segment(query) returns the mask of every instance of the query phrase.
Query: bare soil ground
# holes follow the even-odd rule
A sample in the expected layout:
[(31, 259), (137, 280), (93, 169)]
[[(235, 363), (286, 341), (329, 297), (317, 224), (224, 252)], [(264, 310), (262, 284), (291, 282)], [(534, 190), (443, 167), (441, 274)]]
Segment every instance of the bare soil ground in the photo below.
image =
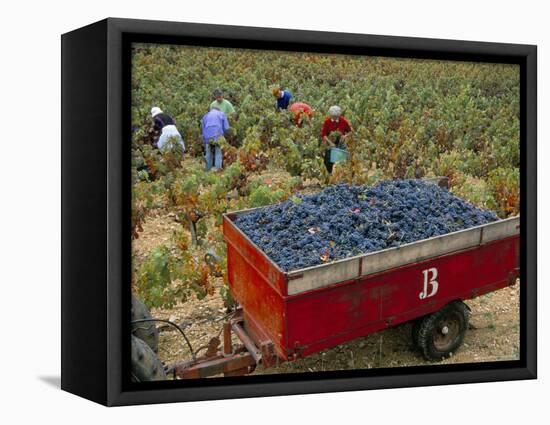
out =
[[(472, 310), (469, 330), (466, 335), (464, 344), (454, 355), (440, 362), (441, 364), (483, 362), (519, 359), (519, 283), (512, 286), (466, 302)], [(405, 324), (376, 333), (323, 351), (291, 363), (283, 363), (274, 368), (267, 369), (259, 368), (253, 374), (268, 374), (310, 372), (393, 367), (433, 364), (425, 360), (411, 348), (411, 325)], [(185, 326), (185, 331), (195, 350), (208, 343), (209, 339), (220, 333), (226, 312), (218, 289), (223, 285), (222, 279), (216, 279), (216, 293), (201, 300), (193, 298), (169, 310), (161, 309), (153, 309), (152, 313), (153, 317), (171, 320)], [(181, 225), (175, 222), (172, 217), (163, 214), (149, 217), (138, 240), (134, 241), (135, 256), (138, 260), (146, 255), (153, 247), (169, 241), (172, 233)], [(190, 359), (190, 353), (181, 335), (174, 330), (161, 328), (159, 346), (159, 357), (166, 363)]]

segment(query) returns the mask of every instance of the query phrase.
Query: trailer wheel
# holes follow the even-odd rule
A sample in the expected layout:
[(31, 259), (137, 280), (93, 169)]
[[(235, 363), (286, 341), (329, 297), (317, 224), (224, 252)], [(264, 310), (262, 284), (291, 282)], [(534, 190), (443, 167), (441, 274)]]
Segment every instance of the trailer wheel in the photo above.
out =
[(437, 361), (445, 358), (459, 348), (463, 342), (468, 325), (469, 319), (469, 310), (463, 302), (459, 301), (448, 304), (438, 311), (421, 319), (417, 329), (416, 344), (423, 355), (427, 360)]
[(420, 324), (422, 323), (423, 319), (423, 317), (412, 322), (411, 330), (412, 342), (412, 347), (415, 349), (419, 349), (418, 343), (419, 343), (418, 337), (419, 333)]
[(157, 356), (149, 346), (142, 340), (132, 335), (131, 338), (131, 380), (134, 382), (139, 382), (161, 380), (167, 380), (163, 365)]
[[(143, 322), (132, 324), (131, 329), (133, 335), (142, 340), (156, 353), (158, 350), (158, 342), (159, 338), (158, 331), (154, 322)], [(132, 294), (131, 316), (131, 320), (152, 319), (151, 315), (145, 304)]]

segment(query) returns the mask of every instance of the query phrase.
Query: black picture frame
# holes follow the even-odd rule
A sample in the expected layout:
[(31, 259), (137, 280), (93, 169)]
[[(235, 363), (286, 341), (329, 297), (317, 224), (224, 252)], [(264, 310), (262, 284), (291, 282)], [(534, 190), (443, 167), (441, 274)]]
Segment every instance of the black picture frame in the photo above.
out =
[[(536, 189), (537, 92), (537, 47), (532, 45), (508, 44), (229, 26), (110, 18), (62, 35), (62, 389), (105, 405), (121, 405), (327, 392), (526, 379), (534, 379), (537, 375)], [(131, 42), (145, 42), (298, 51), (341, 53), (399, 57), (515, 63), (520, 65), (521, 229), (520, 340), (520, 361), (395, 368), (311, 374), (273, 375), (186, 381), (170, 381), (132, 385), (127, 378), (129, 353), (130, 282), (130, 91), (130, 47)]]

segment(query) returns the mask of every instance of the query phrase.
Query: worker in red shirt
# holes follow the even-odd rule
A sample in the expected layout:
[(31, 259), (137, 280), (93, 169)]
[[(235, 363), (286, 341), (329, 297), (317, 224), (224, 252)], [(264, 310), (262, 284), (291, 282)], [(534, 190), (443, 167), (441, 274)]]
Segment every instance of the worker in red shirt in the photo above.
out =
[(293, 113), (295, 120), (295, 126), (301, 127), (303, 122), (311, 118), (313, 114), (313, 110), (308, 104), (301, 102), (297, 102), (290, 105), (289, 110)]
[[(351, 134), (353, 130), (350, 124), (341, 114), (341, 108), (338, 106), (331, 106), (329, 109), (329, 115), (325, 120), (321, 131), (321, 135), (323, 142), (327, 143), (328, 147), (325, 152), (324, 158), (324, 162), (328, 172), (332, 173), (333, 164), (330, 160), (330, 147), (336, 147), (342, 149), (346, 149), (345, 142), (346, 138)], [(340, 132), (341, 134), (338, 140), (331, 140), (330, 135), (336, 131)]]

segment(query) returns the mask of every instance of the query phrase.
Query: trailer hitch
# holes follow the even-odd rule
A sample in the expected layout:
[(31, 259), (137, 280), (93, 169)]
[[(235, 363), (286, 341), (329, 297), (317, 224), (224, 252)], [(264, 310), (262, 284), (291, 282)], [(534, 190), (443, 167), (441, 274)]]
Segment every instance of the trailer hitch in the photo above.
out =
[[(236, 314), (223, 324), (223, 347), (220, 347), (220, 340), (217, 336), (210, 340), (206, 354), (193, 360), (178, 362), (171, 367), (177, 377), (181, 379), (191, 379), (204, 378), (219, 375), (226, 377), (235, 376), (241, 376), (253, 372), (257, 365), (261, 364), (265, 354), (267, 360), (272, 354), (272, 349), (269, 344), (262, 344), (262, 347), (258, 348), (253, 340), (248, 334), (243, 326), (244, 322), (242, 314), (242, 310), (237, 310)], [(234, 346), (232, 340), (232, 334), (236, 335), (242, 344)]]

